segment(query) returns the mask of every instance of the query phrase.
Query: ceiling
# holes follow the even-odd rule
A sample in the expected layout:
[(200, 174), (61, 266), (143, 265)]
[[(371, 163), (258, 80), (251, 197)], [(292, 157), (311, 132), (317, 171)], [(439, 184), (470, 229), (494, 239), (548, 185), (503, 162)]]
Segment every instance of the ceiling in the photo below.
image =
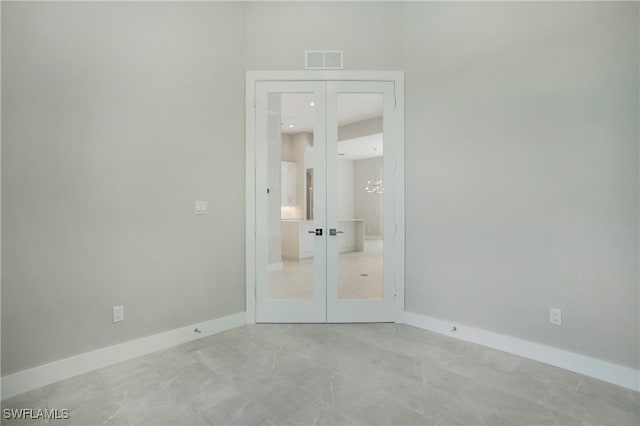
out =
[[(303, 131), (309, 132), (313, 131), (314, 115), (315, 107), (310, 105), (314, 99), (313, 94), (301, 93), (283, 93), (281, 99), (281, 110), (282, 132), (291, 134)], [(383, 109), (382, 100), (382, 94), (370, 93), (338, 93), (338, 124), (339, 126), (383, 115), (382, 114)]]
[(379, 133), (371, 135), (342, 141), (338, 142), (338, 154), (341, 158), (345, 158), (353, 160), (359, 160), (383, 156), (383, 135)]
[[(313, 132), (315, 105), (311, 105), (315, 98), (311, 93), (282, 93), (281, 98), (281, 132), (289, 134), (293, 134), (301, 132)], [(338, 93), (338, 125), (340, 126), (376, 117), (381, 116), (383, 111), (382, 94), (372, 93)], [(382, 133), (338, 142), (338, 151), (342, 158), (357, 160), (382, 156)]]

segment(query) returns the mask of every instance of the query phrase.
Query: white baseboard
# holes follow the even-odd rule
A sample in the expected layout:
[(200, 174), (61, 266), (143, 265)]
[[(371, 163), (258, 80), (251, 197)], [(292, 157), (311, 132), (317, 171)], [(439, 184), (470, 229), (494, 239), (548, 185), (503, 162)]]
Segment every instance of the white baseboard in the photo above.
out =
[[(588, 376), (640, 392), (640, 371), (631, 368), (553, 347), (484, 330), (466, 326), (405, 311), (403, 323), (452, 337), (511, 353)], [(456, 331), (451, 331), (455, 325)]]
[[(1, 398), (5, 399), (49, 384), (114, 364), (244, 325), (247, 319), (245, 311), (235, 314), (141, 338), (78, 355), (8, 375), (0, 378)], [(409, 312), (404, 312), (402, 323), (490, 347), (579, 373), (640, 392), (640, 371), (627, 367), (548, 346), (484, 330), (453, 323)], [(200, 334), (194, 333), (195, 328), (201, 330)], [(455, 324), (457, 332), (450, 331)]]
[[(1, 378), (1, 394), (3, 399), (7, 398), (53, 383), (120, 362), (138, 357), (184, 343), (215, 334), (246, 324), (246, 312), (241, 312), (235, 314), (133, 340), (119, 344), (84, 353), (5, 376)], [(195, 328), (200, 329), (200, 333), (193, 332)]]

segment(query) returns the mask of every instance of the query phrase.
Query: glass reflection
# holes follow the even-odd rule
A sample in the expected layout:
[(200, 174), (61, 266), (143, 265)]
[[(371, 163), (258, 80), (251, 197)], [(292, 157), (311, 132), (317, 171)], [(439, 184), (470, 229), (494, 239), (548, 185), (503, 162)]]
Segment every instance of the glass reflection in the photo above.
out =
[(368, 93), (340, 93), (338, 97), (338, 159), (337, 163), (338, 193), (338, 228), (344, 232), (338, 235), (338, 299), (383, 299), (383, 264), (384, 246), (383, 223), (384, 178), (383, 169), (384, 162), (383, 119), (383, 95)]
[(268, 98), (269, 119), (268, 124), (268, 212), (269, 234), (268, 296), (273, 299), (314, 299), (314, 236), (308, 232), (315, 229), (313, 218), (313, 188), (312, 181), (314, 165), (313, 144), (313, 95), (297, 93), (269, 93)]

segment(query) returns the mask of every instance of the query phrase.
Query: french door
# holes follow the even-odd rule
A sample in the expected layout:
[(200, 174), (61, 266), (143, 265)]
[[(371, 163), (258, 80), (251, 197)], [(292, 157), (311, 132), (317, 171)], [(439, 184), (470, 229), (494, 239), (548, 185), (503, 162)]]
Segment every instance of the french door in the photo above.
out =
[(387, 81), (257, 81), (255, 87), (255, 322), (388, 322), (394, 320), (394, 304), (396, 291), (394, 287), (396, 214), (394, 191), (396, 182), (394, 135), (395, 117), (394, 84)]

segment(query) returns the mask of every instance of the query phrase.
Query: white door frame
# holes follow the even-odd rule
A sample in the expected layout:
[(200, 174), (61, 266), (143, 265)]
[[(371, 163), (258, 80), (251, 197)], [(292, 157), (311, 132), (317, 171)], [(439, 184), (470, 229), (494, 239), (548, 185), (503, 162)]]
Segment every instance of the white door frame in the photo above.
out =
[[(277, 203), (278, 214), (280, 212), (282, 187), (269, 179), (269, 162), (270, 154), (277, 153), (277, 163), (273, 164), (279, 175), (282, 160), (280, 151), (281, 137), (277, 137), (278, 150), (269, 147), (270, 142), (274, 143), (276, 139), (268, 132), (276, 130), (280, 135), (280, 113), (276, 118), (270, 115), (269, 93), (299, 93), (312, 96), (316, 106), (312, 109), (314, 116), (312, 132), (315, 150), (319, 153), (314, 155), (314, 162), (305, 167), (313, 166), (316, 182), (325, 181), (326, 165), (324, 156), (320, 155), (320, 147), (324, 145), (326, 129), (325, 119), (326, 83), (321, 81), (269, 81), (256, 84), (256, 107), (254, 115), (256, 122), (256, 135), (255, 142), (256, 162), (255, 181), (260, 189), (255, 195), (256, 229), (262, 232), (255, 232), (256, 242), (255, 254), (256, 258), (256, 321), (279, 322), (291, 322), (293, 317), (296, 322), (313, 323), (325, 323), (327, 318), (327, 295), (326, 291), (327, 273), (326, 262), (328, 238), (312, 236), (313, 249), (311, 277), (313, 298), (307, 299), (278, 299), (269, 297), (268, 290), (269, 234), (273, 229), (269, 221), (274, 219), (274, 212), (269, 210), (269, 202)], [(326, 205), (326, 189), (323, 185), (313, 184), (314, 201), (320, 206)], [(313, 227), (326, 228), (326, 209), (318, 208), (314, 210)], [(284, 237), (279, 231), (276, 244), (281, 245)], [(270, 187), (272, 197), (268, 196), (264, 186)], [(280, 213), (277, 216), (278, 230), (281, 226)]]
[(255, 324), (256, 302), (256, 213), (256, 148), (255, 95), (257, 82), (266, 81), (385, 81), (393, 82), (395, 98), (395, 141), (394, 146), (396, 163), (395, 196), (395, 205), (396, 231), (394, 237), (395, 254), (394, 265), (394, 278), (396, 291), (395, 308), (395, 322), (402, 322), (405, 304), (404, 300), (405, 242), (405, 229), (404, 128), (404, 73), (399, 71), (247, 71), (246, 76), (246, 131), (245, 135), (246, 151), (245, 177), (246, 189), (245, 195), (246, 209), (245, 233), (246, 245), (245, 259), (246, 265), (246, 315), (248, 324)]

